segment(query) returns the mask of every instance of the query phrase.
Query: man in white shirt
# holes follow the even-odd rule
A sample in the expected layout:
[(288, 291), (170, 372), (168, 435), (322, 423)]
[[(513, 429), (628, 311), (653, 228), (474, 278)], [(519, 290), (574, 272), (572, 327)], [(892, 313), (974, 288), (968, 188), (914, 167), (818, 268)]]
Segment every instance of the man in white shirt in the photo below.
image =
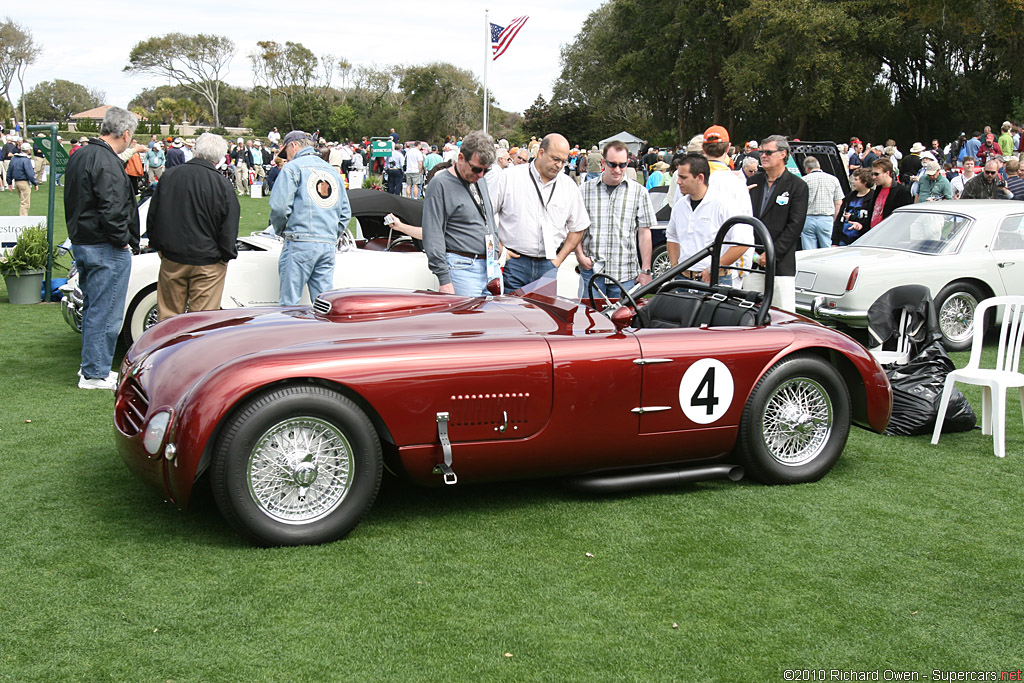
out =
[(504, 291), (511, 292), (543, 277), (555, 277), (557, 269), (580, 242), (590, 220), (578, 187), (572, 179), (561, 171), (569, 156), (569, 142), (561, 135), (554, 133), (543, 137), (533, 162), (509, 168), (498, 176), (489, 188), (495, 216), (499, 222), (499, 237), (509, 256), (503, 270)]
[(423, 177), (423, 166), (424, 156), (420, 150), (417, 143), (407, 143), (407, 147), (405, 157), (405, 196), (418, 200)]
[[(730, 197), (724, 192), (709, 189), (708, 179), (711, 174), (708, 160), (700, 154), (688, 153), (680, 162), (678, 169), (678, 184), (682, 196), (673, 207), (666, 233), (667, 248), (672, 267), (692, 256), (709, 245), (714, 239), (721, 225), (735, 213)], [(733, 285), (732, 273), (725, 268), (741, 258), (751, 247), (735, 245), (730, 247), (723, 246), (718, 284)], [(711, 260), (709, 256), (681, 273), (688, 279), (711, 282), (710, 271)], [(753, 245), (753, 229), (749, 224), (741, 223), (730, 228), (726, 240)]]
[(273, 129), (268, 133), (267, 138), (272, 147), (276, 147), (280, 145), (281, 136), (279, 132), (277, 127), (273, 127)]

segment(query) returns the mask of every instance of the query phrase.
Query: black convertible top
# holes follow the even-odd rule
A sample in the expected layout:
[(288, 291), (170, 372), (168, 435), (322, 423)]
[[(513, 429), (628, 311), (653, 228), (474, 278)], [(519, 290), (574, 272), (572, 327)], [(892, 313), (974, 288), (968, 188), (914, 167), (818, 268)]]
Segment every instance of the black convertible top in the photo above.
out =
[(383, 217), (389, 213), (393, 213), (404, 223), (414, 226), (422, 226), (422, 217), (423, 205), (422, 201), (403, 197), (372, 189), (349, 189), (348, 194), (352, 215), (358, 218), (365, 238), (370, 239), (388, 236), (390, 229), (383, 225)]

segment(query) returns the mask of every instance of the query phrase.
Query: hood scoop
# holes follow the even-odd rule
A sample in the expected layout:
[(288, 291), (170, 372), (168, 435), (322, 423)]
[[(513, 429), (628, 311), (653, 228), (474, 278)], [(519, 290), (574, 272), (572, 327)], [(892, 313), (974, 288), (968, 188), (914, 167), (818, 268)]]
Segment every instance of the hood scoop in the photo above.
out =
[(418, 291), (383, 289), (345, 289), (326, 292), (320, 295), (313, 304), (313, 311), (319, 317), (338, 322), (391, 318), (444, 310), (467, 304), (474, 300), (461, 296), (428, 291)]

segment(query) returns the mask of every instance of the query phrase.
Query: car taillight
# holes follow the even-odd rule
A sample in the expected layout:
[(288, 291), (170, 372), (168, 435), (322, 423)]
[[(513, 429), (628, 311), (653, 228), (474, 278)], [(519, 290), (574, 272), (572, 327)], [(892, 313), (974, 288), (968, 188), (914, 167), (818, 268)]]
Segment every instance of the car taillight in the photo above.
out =
[(847, 292), (851, 291), (855, 286), (857, 282), (859, 274), (859, 267), (855, 267), (851, 273), (848, 280), (846, 287)]

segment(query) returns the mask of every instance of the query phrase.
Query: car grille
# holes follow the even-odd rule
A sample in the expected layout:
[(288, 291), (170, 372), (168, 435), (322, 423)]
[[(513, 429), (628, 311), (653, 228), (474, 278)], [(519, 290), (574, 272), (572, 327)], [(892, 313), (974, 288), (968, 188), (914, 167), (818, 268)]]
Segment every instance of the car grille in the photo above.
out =
[(129, 436), (134, 436), (142, 431), (149, 408), (149, 398), (135, 377), (130, 377), (124, 380), (124, 385), (121, 390), (118, 408), (115, 412), (115, 417), (118, 423), (118, 427), (121, 432)]
[(331, 310), (331, 305), (328, 301), (318, 298), (314, 301), (313, 306), (314, 312), (319, 315), (327, 315)]

